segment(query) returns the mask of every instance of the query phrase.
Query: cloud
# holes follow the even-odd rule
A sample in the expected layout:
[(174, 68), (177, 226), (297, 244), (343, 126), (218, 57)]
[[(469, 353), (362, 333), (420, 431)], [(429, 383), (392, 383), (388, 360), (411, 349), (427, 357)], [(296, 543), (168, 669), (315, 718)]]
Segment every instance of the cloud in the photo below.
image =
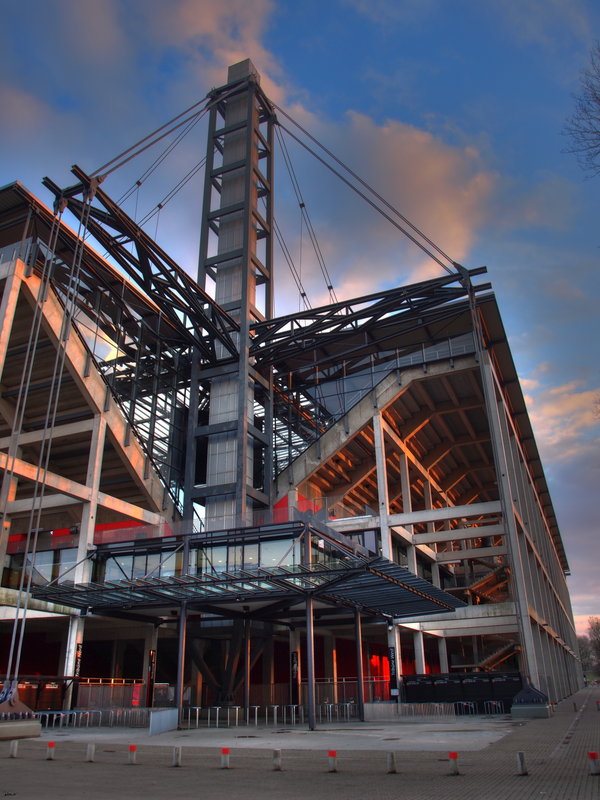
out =
[(537, 441), (544, 460), (553, 461), (560, 461), (588, 455), (593, 458), (599, 440), (589, 436), (595, 429), (600, 428), (600, 423), (595, 414), (595, 402), (599, 392), (599, 388), (583, 389), (581, 381), (572, 381), (562, 385), (547, 387), (542, 391), (527, 396), (529, 412), (536, 434)]
[[(588, 635), (589, 627), (589, 617), (594, 615), (590, 612), (589, 614), (578, 614), (574, 615), (576, 630), (578, 636)], [(593, 607), (596, 607), (595, 603)]]
[(11, 85), (0, 84), (0, 106), (2, 110), (3, 126), (3, 135), (18, 138), (27, 134), (27, 130), (36, 129), (51, 112), (48, 106), (31, 93)]
[(493, 4), (496, 13), (511, 30), (516, 38), (524, 42), (554, 49), (564, 44), (566, 39), (571, 38), (588, 45), (593, 39), (589, 10), (583, 0), (529, 0), (525, 3), (520, 0), (496, 0)]
[[(571, 38), (588, 46), (593, 38), (593, 27), (585, 0), (491, 0), (486, 5), (472, 0), (456, 0), (454, 11), (467, 19), (481, 12), (490, 12), (508, 28), (516, 39), (525, 43), (538, 45), (552, 50), (564, 45), (565, 39)], [(374, 23), (382, 26), (399, 25), (412, 25), (433, 19), (445, 8), (438, 0), (344, 0), (344, 4)]]
[(123, 23), (123, 6), (115, 0), (65, 0), (61, 0), (61, 3), (57, 6), (66, 35), (74, 50), (88, 62), (93, 62), (104, 66), (116, 60), (121, 61), (127, 52), (127, 38)]
[[(468, 146), (452, 146), (428, 132), (395, 120), (388, 120), (381, 124), (361, 113), (349, 111), (341, 122), (318, 122), (311, 132), (359, 175), (368, 177), (369, 185), (440, 246), (454, 261), (466, 259), (481, 226), (487, 221), (489, 203), (497, 180), (496, 174), (487, 169), (477, 150)], [(443, 274), (442, 267), (429, 258), (386, 220), (319, 166), (303, 159), (300, 173), (314, 192), (306, 198), (308, 209), (317, 210), (321, 231), (325, 230), (329, 248), (328, 269), (333, 273), (338, 296), (355, 296), (372, 291), (375, 286), (394, 286)], [(394, 217), (405, 228), (405, 223)]]
[[(167, 4), (159, 0), (138, 0), (140, 10), (144, 11), (145, 22), (149, 30), (161, 47), (176, 47), (184, 54), (193, 73), (197, 75), (202, 85), (219, 86), (225, 83), (227, 67), (249, 57), (261, 75), (261, 84), (270, 98), (277, 102), (284, 102), (285, 92), (282, 86), (283, 71), (272, 53), (264, 44), (266, 29), (275, 8), (274, 0), (228, 0), (224, 3), (217, 0), (174, 0)], [(153, 8), (151, 15), (146, 10), (149, 5)]]
[(439, 4), (438, 0), (344, 0), (344, 4), (377, 24), (385, 25), (401, 22), (405, 25), (420, 21), (430, 16), (437, 8)]
[(523, 390), (527, 391), (531, 391), (536, 389), (540, 387), (540, 383), (538, 380), (525, 378), (520, 378), (520, 383)]
[(533, 177), (527, 186), (513, 177), (503, 177), (496, 203), (495, 221), (498, 227), (513, 230), (524, 229), (531, 230), (537, 228), (563, 231), (568, 229), (578, 209), (579, 188), (571, 181), (559, 175), (546, 172)]

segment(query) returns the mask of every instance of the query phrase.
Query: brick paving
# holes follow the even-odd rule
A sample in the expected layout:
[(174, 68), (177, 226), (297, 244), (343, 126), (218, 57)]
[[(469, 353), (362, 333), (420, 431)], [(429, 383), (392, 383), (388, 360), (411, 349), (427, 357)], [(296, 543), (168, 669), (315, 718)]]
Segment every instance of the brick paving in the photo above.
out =
[[(396, 751), (397, 774), (386, 774), (387, 760), (385, 751), (340, 749), (342, 738), (331, 732), (331, 747), (337, 745), (337, 773), (329, 773), (327, 754), (319, 744), (320, 750), (283, 749), (281, 773), (273, 770), (271, 749), (236, 748), (232, 738), (229, 770), (220, 769), (220, 748), (214, 747), (183, 746), (183, 767), (172, 768), (172, 746), (167, 746), (167, 734), (156, 738), (156, 743), (139, 744), (136, 765), (128, 765), (128, 750), (122, 735), (96, 740), (96, 762), (84, 763), (87, 731), (79, 732), (78, 739), (57, 740), (55, 761), (46, 760), (47, 739), (20, 741), (17, 759), (8, 758), (9, 742), (0, 742), (0, 797), (14, 797), (18, 800), (53, 798), (96, 800), (114, 799), (199, 798), (206, 800), (252, 800), (276, 798), (330, 800), (332, 794), (344, 800), (363, 800), (374, 795), (380, 800), (460, 800), (598, 800), (600, 796), (600, 776), (589, 775), (588, 751), (600, 751), (600, 713), (595, 702), (600, 700), (600, 687), (591, 687), (560, 703), (551, 718), (514, 724), (511, 732), (483, 749), (459, 752), (459, 775), (451, 775), (447, 751)], [(517, 775), (516, 752), (524, 751), (529, 776)]]

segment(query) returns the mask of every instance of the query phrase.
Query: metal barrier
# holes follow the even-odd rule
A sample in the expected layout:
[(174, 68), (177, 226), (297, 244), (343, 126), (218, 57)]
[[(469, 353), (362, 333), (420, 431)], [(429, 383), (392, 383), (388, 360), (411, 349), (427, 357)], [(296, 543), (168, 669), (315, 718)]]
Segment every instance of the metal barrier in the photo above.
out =
[(485, 700), (484, 703), (484, 714), (505, 714), (505, 706), (503, 701), (499, 700)]
[[(253, 705), (245, 709), (243, 706), (193, 706), (185, 707), (182, 712), (182, 727), (188, 729), (205, 727), (237, 727), (241, 725), (251, 725), (258, 726), (259, 722), (268, 726), (292, 726), (305, 723), (305, 707), (300, 704), (286, 704), (280, 705), (270, 704), (265, 706)], [(357, 705), (351, 701), (337, 704), (327, 703), (320, 704), (317, 708), (317, 712), (320, 722), (346, 722), (357, 716)]]
[(43, 727), (49, 728), (62, 727), (87, 727), (97, 725), (102, 725), (102, 710), (84, 709), (82, 710), (56, 710), (38, 711), (34, 712), (34, 716), (39, 719)]
[(455, 711), (456, 715), (473, 715), (477, 714), (477, 704), (472, 701), (458, 701), (454, 703)]
[(399, 716), (410, 717), (445, 717), (449, 716), (454, 717), (456, 714), (455, 703), (448, 703), (436, 702), (434, 703), (398, 703), (398, 710)]

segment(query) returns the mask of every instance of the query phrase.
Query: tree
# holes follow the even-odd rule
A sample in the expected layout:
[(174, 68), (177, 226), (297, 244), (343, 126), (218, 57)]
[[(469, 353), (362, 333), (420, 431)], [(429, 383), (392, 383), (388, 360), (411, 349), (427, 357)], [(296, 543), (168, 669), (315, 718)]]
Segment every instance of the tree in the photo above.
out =
[(594, 669), (594, 661), (592, 653), (591, 644), (589, 638), (585, 634), (577, 637), (582, 669), (583, 669), (584, 673)]
[(592, 655), (596, 662), (596, 664), (600, 664), (600, 617), (596, 616), (590, 616), (588, 620), (588, 636), (592, 653)]
[(585, 674), (591, 672), (600, 675), (600, 617), (591, 615), (588, 619), (588, 635), (577, 636), (578, 645), (582, 668)]
[(580, 92), (575, 98), (575, 111), (565, 124), (564, 132), (570, 141), (566, 151), (575, 154), (582, 168), (594, 175), (600, 174), (600, 42), (596, 42), (591, 52), (589, 67), (582, 71), (580, 85)]

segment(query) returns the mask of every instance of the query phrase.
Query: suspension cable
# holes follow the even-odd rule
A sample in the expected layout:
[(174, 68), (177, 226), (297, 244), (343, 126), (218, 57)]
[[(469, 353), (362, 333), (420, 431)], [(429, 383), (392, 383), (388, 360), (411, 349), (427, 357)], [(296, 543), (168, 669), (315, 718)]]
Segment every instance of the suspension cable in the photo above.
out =
[(337, 303), (338, 300), (333, 287), (333, 283), (329, 273), (310, 218), (306, 206), (294, 168), (285, 141), (282, 136), (280, 128), (276, 127), (276, 134), (291, 182), (294, 191), (316, 256), (324, 279), (331, 298)]
[(454, 271), (447, 266), (443, 261), (433, 253), (394, 219), (382, 209), (362, 191), (347, 179), (323, 158), (292, 132), (287, 128), (279, 123), (283, 130), (312, 155), (347, 186), (358, 195), (389, 222), (406, 236), (411, 241), (433, 260), (441, 266), (444, 270), (450, 274), (454, 274)]
[(168, 144), (152, 163), (122, 196), (116, 202), (120, 205), (127, 201), (134, 191), (142, 185), (156, 170), (165, 160), (202, 118), (206, 112), (206, 108), (201, 114), (191, 119), (187, 126)]
[[(337, 157), (334, 153), (321, 143), (296, 121), (282, 108), (274, 104), (274, 107), (294, 125), (319, 148), (325, 153), (390, 211), (442, 257), (454, 267), (455, 261), (447, 254), (430, 238), (384, 198), (355, 172)], [(280, 122), (277, 124), (333, 173), (364, 199), (422, 250), (451, 275), (455, 271), (449, 268), (426, 247), (404, 228), (394, 221), (380, 208), (361, 192), (307, 145)]]
[[(89, 177), (104, 178), (148, 149), (176, 130), (199, 117), (200, 117), (215, 105), (220, 103), (238, 90), (237, 85), (213, 98), (210, 92), (202, 99), (139, 141), (105, 164), (93, 171)], [(194, 110), (207, 101), (203, 109)]]
[[(43, 316), (43, 306), (46, 300), (55, 263), (54, 258), (64, 206), (60, 206), (53, 219), (41, 274), (38, 295), (35, 303), (32, 325), (30, 330), (15, 408), (13, 431), (9, 448), (5, 479), (8, 486), (13, 479), (19, 450), (19, 442), (25, 416), (26, 400), (31, 383), (34, 362), (38, 344)], [(6, 675), (6, 682), (2, 697), (10, 690), (14, 655), (19, 625), (25, 626), (26, 607), (23, 603), (25, 572), (25, 566), (31, 542), (31, 525), (27, 529), (21, 574), (15, 606), (15, 618), (12, 631)], [(8, 511), (6, 505), (2, 513), (2, 530), (6, 527)]]
[(158, 203), (137, 223), (140, 228), (148, 222), (163, 209), (165, 205), (177, 195), (184, 187), (206, 164), (206, 157), (205, 157), (187, 172), (172, 189), (165, 196), (162, 200)]
[[(60, 393), (65, 369), (67, 342), (71, 332), (85, 246), (82, 230), (86, 228), (92, 202), (92, 192), (87, 192), (85, 199), (85, 207), (80, 219), (80, 224), (66, 291), (63, 319), (57, 347), (46, 414), (44, 424), (34, 485), (34, 490), (29, 517), (29, 530), (34, 532), (33, 546), (31, 552), (31, 567), (28, 574), (22, 621), (14, 667), (15, 676), (18, 676), (25, 630), (25, 624), (33, 576), (33, 566), (37, 548), (38, 534), (41, 521), (52, 442), (58, 409)], [(23, 569), (20, 582), (23, 582), (25, 572)]]
[[(191, 113), (207, 100), (210, 95), (206, 95), (205, 97), (161, 126), (109, 161), (92, 172), (90, 177), (97, 177), (102, 174), (108, 174), (121, 166), (120, 161), (131, 153), (138, 154), (133, 152), (140, 148), (141, 152), (151, 146), (172, 131), (189, 122), (187, 119), (173, 127), (174, 123)], [(143, 147), (141, 147), (165, 130), (167, 132), (157, 138), (153, 142)], [(202, 112), (195, 112), (193, 118)], [(118, 165), (109, 170), (107, 169), (115, 164)], [(204, 111), (209, 107), (207, 105)]]
[(288, 247), (284, 239), (279, 226), (274, 217), (273, 222), (273, 227), (275, 235), (291, 273), (298, 290), (300, 296), (304, 302), (305, 308), (309, 309), (312, 307), (308, 298), (300, 277)]

